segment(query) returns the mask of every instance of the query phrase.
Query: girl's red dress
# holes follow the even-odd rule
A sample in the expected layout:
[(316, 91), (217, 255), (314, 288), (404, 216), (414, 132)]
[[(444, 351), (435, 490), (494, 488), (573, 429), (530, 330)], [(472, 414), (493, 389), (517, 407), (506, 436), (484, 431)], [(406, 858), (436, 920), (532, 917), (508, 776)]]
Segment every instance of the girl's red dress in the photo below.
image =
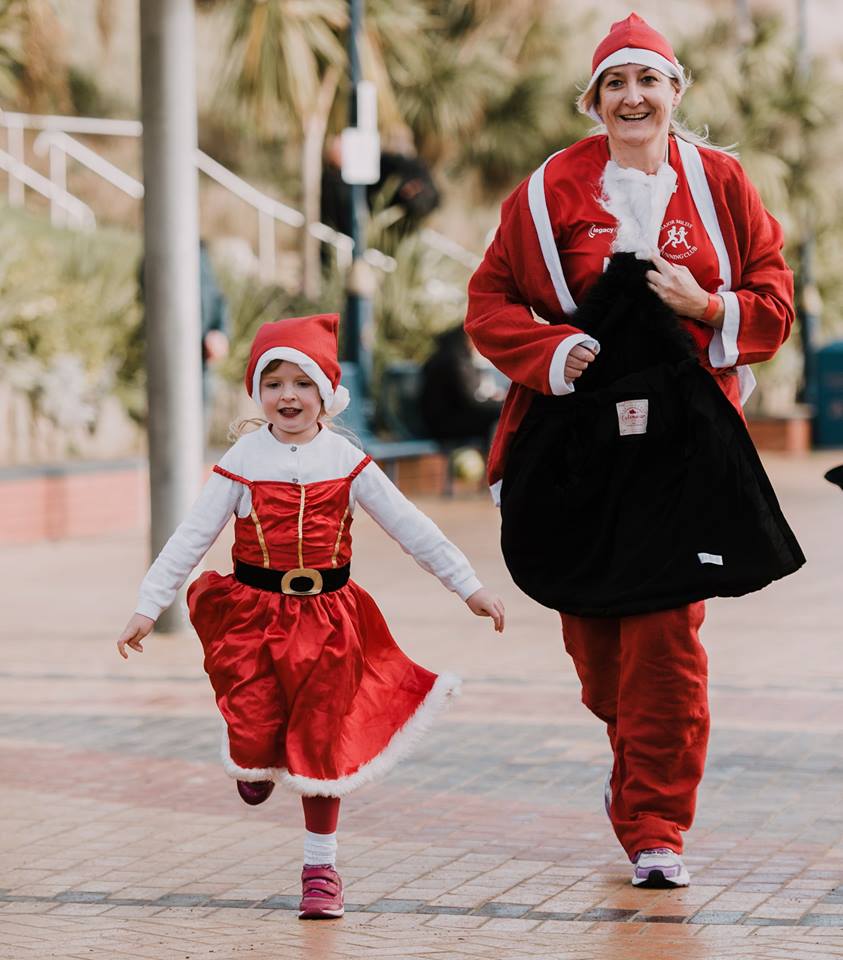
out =
[[(305, 795), (341, 796), (392, 766), (418, 740), (447, 696), (455, 691), (459, 681), (445, 674), (439, 677), (410, 660), (398, 647), (372, 597), (352, 580), (337, 591), (299, 597), (253, 588), (228, 575), (206, 571), (188, 588), (189, 615), (205, 650), (204, 664), (227, 728), (222, 757), (228, 774), (242, 780), (276, 780)], [(304, 484), (276, 481), (250, 481), (215, 466), (215, 471), (251, 488), (252, 516), (236, 518), (232, 559), (278, 571), (304, 567), (323, 570), (347, 565), (351, 558), (350, 486), (355, 476), (370, 462), (367, 456), (347, 477)]]

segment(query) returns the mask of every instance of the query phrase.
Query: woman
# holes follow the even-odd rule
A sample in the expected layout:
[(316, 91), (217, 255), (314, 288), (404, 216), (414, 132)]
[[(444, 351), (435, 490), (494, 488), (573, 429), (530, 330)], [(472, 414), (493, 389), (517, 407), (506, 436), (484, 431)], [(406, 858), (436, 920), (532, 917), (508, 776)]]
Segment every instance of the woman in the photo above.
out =
[[(597, 338), (576, 325), (575, 311), (602, 274), (612, 254), (624, 249), (653, 264), (646, 274), (647, 287), (674, 314), (692, 340), (700, 361), (738, 412), (754, 381), (747, 365), (771, 358), (787, 337), (793, 320), (792, 277), (781, 256), (782, 234), (733, 156), (703, 145), (672, 119), (688, 83), (668, 41), (633, 13), (614, 25), (594, 53), (591, 79), (579, 102), (580, 109), (605, 124), (605, 133), (589, 137), (550, 158), (504, 202), (499, 230), (470, 284), (466, 329), (478, 349), (513, 381), (490, 455), (489, 480), (498, 495), (514, 439), (537, 394), (548, 397), (572, 394), (580, 377), (609, 359)], [(702, 601), (625, 616), (584, 616), (562, 613), (563, 640), (581, 678), (584, 704), (606, 723), (615, 763), (606, 785), (606, 808), (618, 838), (633, 863), (633, 885), (686, 886), (690, 878), (682, 860), (682, 832), (691, 826), (708, 741), (707, 659), (697, 636), (705, 614)], [(580, 541), (559, 543), (559, 552), (572, 553), (589, 545)]]

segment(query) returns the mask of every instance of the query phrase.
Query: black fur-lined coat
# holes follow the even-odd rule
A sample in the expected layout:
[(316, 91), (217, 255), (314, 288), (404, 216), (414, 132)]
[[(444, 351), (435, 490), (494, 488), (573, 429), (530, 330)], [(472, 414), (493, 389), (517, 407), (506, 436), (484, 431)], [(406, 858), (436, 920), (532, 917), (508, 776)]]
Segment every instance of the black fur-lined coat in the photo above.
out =
[(584, 616), (619, 616), (668, 609), (706, 598), (747, 594), (797, 570), (806, 560), (784, 517), (742, 419), (708, 372), (699, 365), (690, 342), (672, 311), (647, 287), (643, 274), (653, 266), (628, 254), (616, 254), (576, 314), (575, 325), (600, 341), (602, 351), (577, 382), (576, 393), (561, 397), (537, 396), (519, 428), (508, 459), (501, 494), (503, 556), (514, 580), (525, 593), (549, 608)]

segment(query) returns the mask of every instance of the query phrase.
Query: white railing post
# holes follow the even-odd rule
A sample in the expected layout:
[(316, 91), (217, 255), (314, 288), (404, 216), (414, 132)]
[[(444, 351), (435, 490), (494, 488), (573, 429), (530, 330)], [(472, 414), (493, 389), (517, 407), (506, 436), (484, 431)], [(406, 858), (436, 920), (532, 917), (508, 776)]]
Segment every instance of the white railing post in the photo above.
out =
[[(6, 129), (6, 159), (1, 166), (8, 172), (8, 196), (10, 206), (23, 206), (25, 199), (27, 185), (51, 198), (51, 218), (56, 225), (73, 220), (89, 228), (93, 222), (92, 211), (66, 193), (66, 166), (68, 157), (80, 163), (131, 197), (139, 199), (145, 194), (143, 184), (106, 160), (89, 147), (70, 136), (75, 133), (93, 135), (137, 138), (142, 136), (142, 123), (134, 121), (86, 117), (42, 116), (0, 110), (0, 126)], [(256, 211), (258, 215), (258, 250), (259, 274), (262, 280), (271, 281), (276, 278), (277, 253), (275, 231), (276, 221), (298, 229), (305, 229), (334, 250), (338, 268), (347, 270), (353, 255), (352, 239), (319, 222), (306, 224), (304, 216), (298, 211), (263, 193), (198, 149), (193, 154), (199, 170)], [(422, 243), (469, 270), (474, 270), (480, 261), (480, 257), (434, 230), (425, 229), (420, 232)], [(25, 166), (25, 130), (41, 131), (34, 144), (35, 154), (50, 152), (50, 179), (56, 189), (45, 192), (41, 181), (29, 176), (31, 169)], [(364, 255), (369, 264), (390, 273), (396, 266), (394, 259), (370, 248)]]
[(262, 208), (258, 208), (258, 241), (259, 273), (261, 281), (265, 283), (273, 282), (276, 278), (275, 220), (274, 216)]
[[(66, 153), (59, 143), (51, 141), (49, 149), (49, 163), (50, 181), (54, 186), (66, 194), (67, 178), (67, 172)], [(66, 224), (66, 212), (56, 201), (55, 197), (51, 197), (50, 206), (51, 221), (54, 226), (61, 227)]]
[[(18, 163), (24, 164), (24, 132), (23, 125), (15, 118), (10, 118), (7, 122), (7, 152)], [(24, 184), (11, 169), (8, 173), (8, 199), (11, 207), (20, 207), (24, 205)]]

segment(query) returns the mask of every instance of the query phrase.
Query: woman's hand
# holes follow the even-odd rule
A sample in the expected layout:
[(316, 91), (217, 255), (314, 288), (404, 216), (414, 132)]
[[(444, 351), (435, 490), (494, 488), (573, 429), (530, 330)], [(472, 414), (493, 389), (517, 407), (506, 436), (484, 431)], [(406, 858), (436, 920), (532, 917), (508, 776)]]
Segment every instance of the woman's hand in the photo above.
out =
[(477, 616), (487, 616), (493, 619), (496, 632), (504, 632), (504, 619), (505, 613), (503, 604), (499, 597), (486, 588), (481, 588), (469, 596), (465, 601), (470, 610)]
[[(682, 265), (674, 265), (658, 255), (651, 259), (657, 269), (646, 272), (646, 278), (650, 289), (669, 307), (679, 316), (700, 320), (708, 307), (709, 295), (697, 282), (689, 269)], [(722, 327), (724, 310), (722, 306), (708, 322), (708, 325), (718, 328)]]
[(572, 347), (568, 354), (564, 368), (564, 379), (570, 383), (579, 378), (591, 362), (595, 360), (596, 354), (590, 349), (580, 344)]
[(135, 612), (128, 622), (117, 643), (117, 647), (120, 654), (124, 659), (128, 659), (127, 646), (139, 653), (143, 652), (142, 640), (153, 630), (155, 620)]

